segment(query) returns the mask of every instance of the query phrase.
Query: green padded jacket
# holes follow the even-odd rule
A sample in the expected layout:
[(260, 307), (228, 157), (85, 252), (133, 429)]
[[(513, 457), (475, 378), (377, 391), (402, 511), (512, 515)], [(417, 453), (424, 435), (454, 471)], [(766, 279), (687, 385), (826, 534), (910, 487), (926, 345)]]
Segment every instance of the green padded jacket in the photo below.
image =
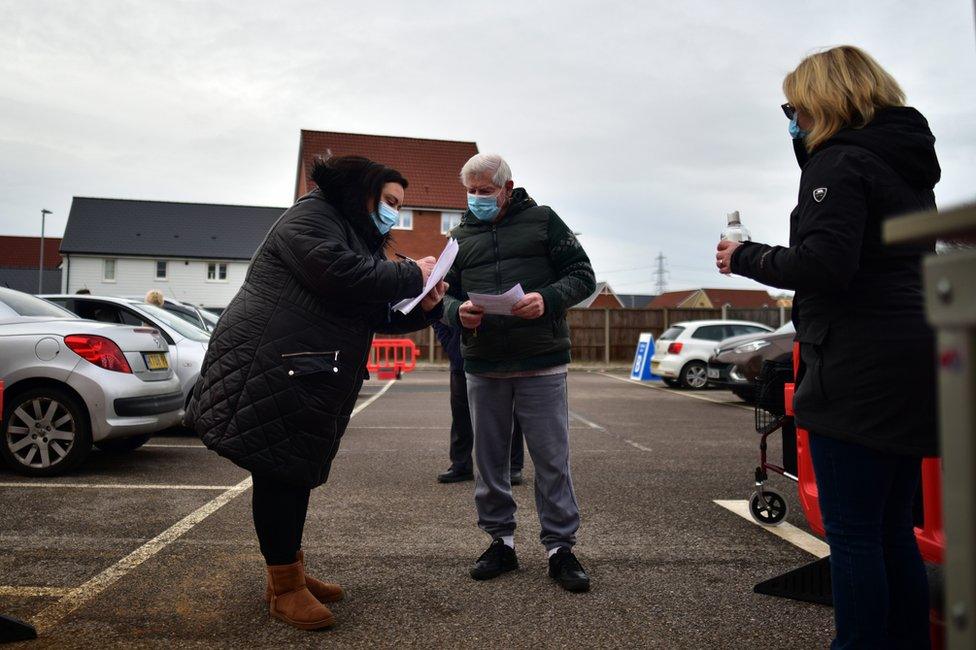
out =
[[(458, 255), (446, 278), (450, 286), (444, 300), (444, 323), (462, 329), (462, 350), (466, 371), (471, 373), (512, 372), (541, 369), (569, 363), (571, 359), (570, 331), (566, 319), (566, 310), (587, 298), (595, 289), (595, 277), (588, 257), (574, 234), (551, 208), (537, 205), (522, 188), (515, 188), (507, 212), (495, 223), (481, 222), (469, 210), (451, 233), (459, 245)], [(545, 311), (541, 318), (528, 320), (510, 316), (487, 315), (476, 330), (467, 330), (461, 327), (458, 311), (470, 292), (494, 294), (503, 293), (520, 282), (525, 293), (538, 292), (543, 296)]]

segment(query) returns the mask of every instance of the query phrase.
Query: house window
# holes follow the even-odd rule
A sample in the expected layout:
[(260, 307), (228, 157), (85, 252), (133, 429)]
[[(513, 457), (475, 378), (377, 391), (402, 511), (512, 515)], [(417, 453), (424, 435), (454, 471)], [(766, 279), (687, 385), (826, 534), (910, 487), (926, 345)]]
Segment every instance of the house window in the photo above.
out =
[(450, 212), (442, 212), (441, 219), (441, 234), (448, 235), (450, 231), (460, 223), (462, 217), (462, 213)]
[(108, 282), (116, 282), (116, 259), (105, 259), (103, 262), (103, 281)]
[(227, 263), (217, 263), (213, 262), (208, 264), (207, 271), (207, 277), (208, 281), (227, 281)]
[(156, 272), (155, 274), (156, 280), (167, 280), (167, 262), (159, 259), (156, 263)]
[(408, 230), (413, 230), (413, 214), (412, 210), (400, 209), (398, 216), (398, 221), (393, 227), (393, 229)]

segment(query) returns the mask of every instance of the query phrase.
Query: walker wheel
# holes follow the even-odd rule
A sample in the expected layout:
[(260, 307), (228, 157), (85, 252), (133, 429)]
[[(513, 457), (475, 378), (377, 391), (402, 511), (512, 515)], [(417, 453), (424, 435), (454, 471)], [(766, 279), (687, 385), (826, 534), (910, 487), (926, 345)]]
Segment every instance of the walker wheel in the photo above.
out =
[(773, 526), (781, 524), (785, 519), (788, 513), (788, 506), (785, 500), (781, 495), (774, 491), (764, 489), (761, 496), (758, 491), (753, 493), (749, 502), (749, 510), (750, 514), (755, 521), (763, 525)]

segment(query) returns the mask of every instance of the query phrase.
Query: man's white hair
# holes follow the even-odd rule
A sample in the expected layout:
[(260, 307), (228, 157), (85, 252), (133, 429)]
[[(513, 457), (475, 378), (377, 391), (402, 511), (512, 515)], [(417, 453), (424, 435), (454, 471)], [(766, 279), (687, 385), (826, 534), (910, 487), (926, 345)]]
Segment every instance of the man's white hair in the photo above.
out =
[(492, 184), (498, 187), (503, 187), (512, 177), (511, 169), (504, 159), (499, 154), (487, 153), (479, 153), (469, 159), (461, 169), (460, 176), (462, 183), (467, 186), (469, 180), (475, 177), (487, 177), (491, 179)]

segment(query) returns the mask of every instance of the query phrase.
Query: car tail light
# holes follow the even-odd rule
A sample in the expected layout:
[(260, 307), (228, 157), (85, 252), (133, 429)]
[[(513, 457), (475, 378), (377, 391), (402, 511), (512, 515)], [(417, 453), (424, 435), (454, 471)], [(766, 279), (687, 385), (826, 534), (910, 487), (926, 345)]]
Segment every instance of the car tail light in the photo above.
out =
[(678, 354), (682, 351), (683, 343), (679, 342), (674, 342), (669, 345), (668, 350), (667, 349), (668, 354)]
[(132, 370), (118, 345), (110, 339), (98, 336), (84, 335), (68, 335), (64, 340), (66, 345), (77, 354), (86, 360), (107, 370), (131, 374)]

